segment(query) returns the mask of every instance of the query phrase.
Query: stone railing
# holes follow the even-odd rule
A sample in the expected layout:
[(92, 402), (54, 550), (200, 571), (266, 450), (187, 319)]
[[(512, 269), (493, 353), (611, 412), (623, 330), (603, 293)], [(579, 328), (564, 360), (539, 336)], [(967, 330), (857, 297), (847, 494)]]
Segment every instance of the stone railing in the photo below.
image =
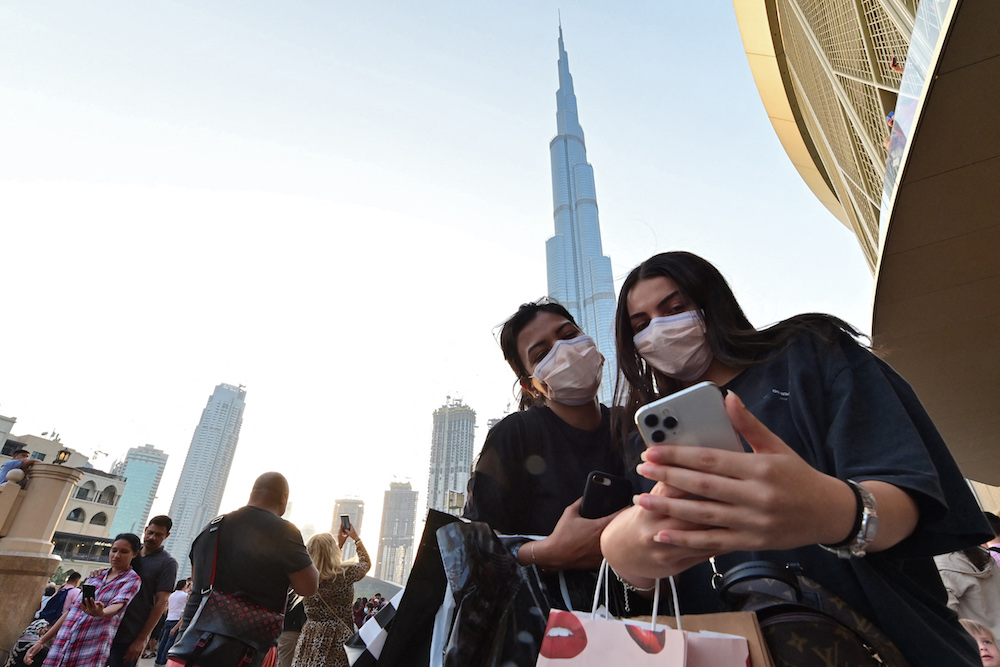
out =
[(0, 607), (0, 663), (4, 660), (11, 647), (31, 620), (37, 608), (45, 583), (62, 560), (53, 554), (52, 538), (56, 526), (64, 511), (73, 487), (84, 474), (75, 469), (51, 464), (37, 463), (31, 466), (24, 489), (16, 481), (6, 481), (0, 485), (0, 588), (4, 593), (6, 603)]

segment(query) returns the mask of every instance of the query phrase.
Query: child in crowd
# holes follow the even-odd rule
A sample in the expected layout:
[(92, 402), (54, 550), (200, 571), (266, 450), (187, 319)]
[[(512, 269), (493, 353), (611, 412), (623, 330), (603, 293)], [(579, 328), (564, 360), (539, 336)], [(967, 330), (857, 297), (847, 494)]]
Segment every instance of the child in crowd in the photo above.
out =
[(996, 667), (1000, 666), (1000, 650), (998, 650), (993, 633), (986, 627), (975, 621), (967, 619), (960, 619), (961, 624), (977, 642), (979, 648), (983, 666), (986, 667)]

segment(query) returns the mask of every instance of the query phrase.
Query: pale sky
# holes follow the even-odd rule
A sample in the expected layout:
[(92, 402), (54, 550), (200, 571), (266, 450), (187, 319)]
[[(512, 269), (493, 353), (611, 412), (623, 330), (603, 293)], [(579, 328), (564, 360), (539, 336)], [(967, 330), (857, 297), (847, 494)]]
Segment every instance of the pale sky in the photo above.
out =
[(218, 382), (247, 385), (247, 412), (221, 511), (243, 505), (255, 476), (270, 469), (285, 473), (292, 487), (291, 521), (329, 531), (336, 497), (361, 496), (366, 504), (362, 535), (370, 546), (378, 540), (383, 494), (391, 481), (411, 481), (424, 504), (433, 411), (452, 395), (477, 411), (477, 450), (488, 419), (504, 414), (515, 380), (490, 332), (520, 304), (546, 293), (544, 243), (553, 231), (548, 143), (554, 137), (558, 7), (591, 162), (594, 167), (605, 254), (610, 255), (618, 285), (635, 265), (657, 252), (679, 248), (701, 254), (719, 265), (757, 326), (808, 310), (834, 313), (870, 332), (872, 279), (855, 239), (809, 192), (780, 147), (751, 78), (731, 5), (723, 2), (463, 2), (88, 2), (11, 0), (0, 5), (0, 322), (0, 414), (17, 418), (14, 435), (58, 430), (64, 442), (106, 469), (130, 447), (152, 444), (171, 456), (152, 511), (166, 512), (205, 401)]

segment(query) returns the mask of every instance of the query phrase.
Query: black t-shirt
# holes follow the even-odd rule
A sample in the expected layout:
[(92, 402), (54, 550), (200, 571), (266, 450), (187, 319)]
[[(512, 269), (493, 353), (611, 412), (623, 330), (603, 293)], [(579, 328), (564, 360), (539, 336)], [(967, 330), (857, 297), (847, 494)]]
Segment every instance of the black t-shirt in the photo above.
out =
[[(912, 664), (980, 665), (975, 646), (945, 603), (947, 598), (931, 556), (981, 543), (991, 536), (976, 503), (951, 454), (909, 385), (888, 366), (845, 334), (831, 345), (812, 334), (800, 334), (780, 357), (764, 365), (746, 369), (725, 387), (736, 392), (754, 415), (816, 469), (840, 479), (885, 481), (909, 492), (919, 507), (921, 517), (913, 534), (893, 548), (861, 558), (841, 559), (815, 545), (784, 551), (728, 553), (717, 558), (720, 572), (751, 558), (801, 564), (805, 573), (880, 626)], [(710, 587), (711, 569), (703, 563), (677, 577), (682, 613), (708, 613), (718, 611), (718, 596)]]
[[(309, 566), (312, 562), (304, 546), (300, 532), (293, 524), (264, 509), (250, 506), (245, 506), (226, 515), (219, 526), (218, 553), (214, 586), (218, 590), (237, 595), (276, 612), (285, 611), (287, 592), (290, 584), (288, 576)], [(190, 557), (193, 565), (193, 587), (184, 612), (182, 624), (185, 628), (200, 604), (202, 593), (210, 584), (216, 539), (209, 532), (210, 524), (201, 532), (192, 545)]]
[(155, 553), (145, 556), (136, 556), (132, 562), (132, 568), (139, 574), (142, 581), (141, 588), (128, 605), (114, 639), (115, 644), (130, 644), (137, 638), (153, 607), (156, 593), (161, 591), (172, 592), (176, 584), (178, 565), (175, 559), (162, 548)]
[[(501, 534), (547, 536), (551, 533), (566, 507), (582, 497), (588, 474), (595, 470), (622, 476), (627, 466), (623, 456), (612, 446), (609, 409), (601, 405), (602, 419), (599, 429), (592, 432), (578, 429), (564, 422), (547, 407), (536, 407), (509, 415), (490, 430), (469, 484), (464, 516), (469, 519), (484, 522)], [(596, 579), (596, 571), (543, 572), (540, 576), (548, 591), (549, 603), (557, 608), (591, 609)], [(625, 614), (620, 585), (613, 580), (610, 605), (614, 614)], [(630, 613), (644, 613), (640, 606), (634, 602)], [(638, 482), (633, 482), (634, 490), (639, 492)], [(637, 452), (631, 468), (638, 462)]]
[(595, 470), (618, 475), (624, 475), (625, 461), (611, 444), (609, 408), (601, 405), (602, 417), (600, 428), (592, 432), (581, 430), (567, 424), (547, 407), (535, 407), (509, 415), (490, 430), (470, 481), (464, 515), (468, 519), (485, 522), (500, 533), (547, 536), (551, 533), (565, 508), (582, 496), (588, 474)]

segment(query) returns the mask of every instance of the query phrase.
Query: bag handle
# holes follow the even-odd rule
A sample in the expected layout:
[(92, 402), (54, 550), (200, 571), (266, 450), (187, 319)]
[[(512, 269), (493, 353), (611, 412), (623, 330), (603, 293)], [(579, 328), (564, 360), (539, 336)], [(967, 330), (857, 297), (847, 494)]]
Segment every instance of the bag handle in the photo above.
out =
[(214, 588), (214, 583), (216, 572), (219, 547), (219, 533), (222, 521), (226, 515), (220, 515), (211, 520), (209, 524), (209, 533), (214, 536), (214, 550), (211, 575), (208, 588), (202, 591), (202, 595), (208, 595)]
[(347, 624), (331, 607), (321, 595), (317, 592), (315, 596), (319, 599), (322, 603), (334, 617), (336, 620), (346, 627), (349, 631), (353, 633), (354, 623)]
[[(597, 611), (600, 601), (601, 584), (604, 583), (604, 597), (606, 605), (609, 598), (609, 579), (608, 572), (613, 571), (605, 557), (598, 571), (598, 579), (595, 588), (595, 594), (591, 614), (592, 619), (597, 618)], [(671, 590), (675, 620), (677, 630), (682, 630), (682, 624), (679, 606), (679, 600), (674, 576), (668, 577)], [(656, 579), (654, 586), (654, 595), (650, 629), (655, 632), (657, 625), (657, 619), (660, 597), (660, 579)], [(615, 573), (625, 588), (625, 595), (628, 595), (629, 585), (625, 582)]]
[(725, 594), (729, 589), (738, 584), (764, 578), (772, 579), (782, 582), (795, 592), (796, 599), (801, 599), (802, 593), (795, 572), (788, 566), (782, 566), (771, 561), (761, 560), (755, 560), (739, 564), (730, 569), (724, 574), (713, 577), (713, 585), (720, 593)]

